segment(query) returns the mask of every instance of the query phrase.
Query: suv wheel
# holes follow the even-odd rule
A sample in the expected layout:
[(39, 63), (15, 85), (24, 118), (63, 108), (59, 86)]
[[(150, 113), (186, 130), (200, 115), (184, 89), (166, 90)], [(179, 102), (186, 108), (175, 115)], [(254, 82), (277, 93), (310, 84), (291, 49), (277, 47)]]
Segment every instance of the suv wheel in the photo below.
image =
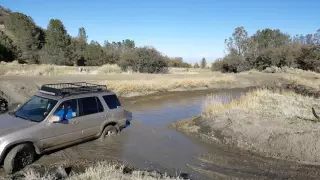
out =
[(4, 165), (3, 165), (5, 172), (9, 174), (12, 173), (13, 173), (22, 169), (33, 162), (35, 158), (35, 154), (34, 147), (28, 144), (21, 144), (16, 146), (12, 149), (10, 151), (7, 155), (4, 160)]
[(6, 113), (4, 112), (8, 111), (8, 104), (6, 100), (5, 99), (1, 99), (1, 96), (0, 99), (0, 115), (2, 113)]
[(105, 127), (100, 137), (101, 140), (111, 137), (115, 136), (118, 132), (117, 128), (114, 126), (110, 125), (106, 127)]

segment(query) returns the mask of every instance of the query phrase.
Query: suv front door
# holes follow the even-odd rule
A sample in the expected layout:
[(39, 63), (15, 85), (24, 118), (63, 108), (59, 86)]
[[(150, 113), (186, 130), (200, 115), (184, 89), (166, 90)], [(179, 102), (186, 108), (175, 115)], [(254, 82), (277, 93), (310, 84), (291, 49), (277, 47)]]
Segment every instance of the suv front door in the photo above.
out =
[(45, 124), (45, 128), (43, 128), (42, 133), (42, 140), (41, 140), (44, 149), (54, 148), (54, 147), (62, 145), (68, 143), (70, 143), (79, 139), (81, 133), (81, 129), (79, 126), (79, 113), (78, 102), (75, 98), (71, 100), (67, 100), (62, 102), (55, 110), (53, 114), (52, 115), (60, 116), (60, 122), (50, 123), (49, 122)]

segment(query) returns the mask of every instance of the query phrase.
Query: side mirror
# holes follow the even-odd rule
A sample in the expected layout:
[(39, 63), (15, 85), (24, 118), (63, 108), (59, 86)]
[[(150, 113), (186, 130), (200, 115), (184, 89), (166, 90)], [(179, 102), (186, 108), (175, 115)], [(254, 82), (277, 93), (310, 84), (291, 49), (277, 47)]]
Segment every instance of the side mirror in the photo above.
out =
[(52, 123), (60, 122), (60, 117), (55, 115), (53, 115), (49, 118), (49, 122)]

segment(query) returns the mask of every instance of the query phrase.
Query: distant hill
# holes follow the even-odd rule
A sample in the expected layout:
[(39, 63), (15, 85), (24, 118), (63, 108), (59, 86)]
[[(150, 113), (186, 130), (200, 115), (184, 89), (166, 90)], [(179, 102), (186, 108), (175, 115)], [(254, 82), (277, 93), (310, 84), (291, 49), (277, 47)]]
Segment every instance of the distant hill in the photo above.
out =
[(6, 29), (5, 28), (5, 22), (7, 19), (10, 13), (12, 13), (12, 11), (11, 10), (0, 5), (0, 31), (3, 31), (5, 35), (7, 35), (10, 39), (14, 41), (15, 44), (17, 40), (12, 32)]
[(4, 7), (0, 5), (0, 25), (3, 25), (9, 13), (11, 13), (11, 10)]

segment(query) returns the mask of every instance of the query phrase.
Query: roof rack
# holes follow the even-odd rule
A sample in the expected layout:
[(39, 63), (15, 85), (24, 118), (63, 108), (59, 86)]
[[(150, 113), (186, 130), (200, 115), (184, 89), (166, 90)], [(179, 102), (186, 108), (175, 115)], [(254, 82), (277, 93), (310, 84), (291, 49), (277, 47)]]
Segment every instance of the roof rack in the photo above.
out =
[(93, 84), (84, 82), (76, 82), (72, 83), (65, 83), (49, 84), (45, 84), (41, 86), (40, 91), (42, 93), (57, 96), (65, 96), (69, 95), (80, 94), (96, 92), (103, 92), (108, 91), (106, 86), (104, 85)]

